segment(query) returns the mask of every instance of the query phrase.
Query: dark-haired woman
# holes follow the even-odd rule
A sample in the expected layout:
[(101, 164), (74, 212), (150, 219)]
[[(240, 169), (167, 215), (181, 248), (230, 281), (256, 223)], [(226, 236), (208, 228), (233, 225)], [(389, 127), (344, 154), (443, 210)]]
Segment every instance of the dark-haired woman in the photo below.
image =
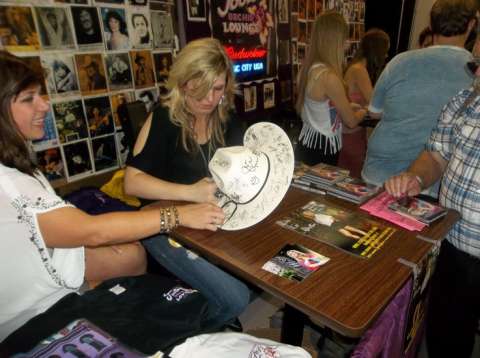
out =
[(125, 21), (119, 13), (114, 10), (109, 10), (106, 15), (107, 31), (105, 31), (105, 35), (107, 47), (108, 50), (122, 50), (129, 49), (130, 47), (129, 39), (127, 31), (127, 26)]
[(140, 274), (145, 271), (145, 256), (143, 248), (135, 240), (172, 229), (178, 224), (194, 228), (216, 230), (216, 224), (223, 222), (224, 215), (221, 209), (212, 204), (199, 204), (126, 213), (113, 213), (91, 216), (63, 201), (55, 192), (30, 158), (30, 141), (44, 137), (44, 121), (50, 106), (39, 93), (43, 77), (36, 73), (17, 57), (5, 52), (0, 52), (0, 68), (9, 68), (0, 73), (0, 172), (0, 341), (37, 314), (44, 312), (67, 294), (78, 291), (84, 280), (96, 281), (120, 276)]
[[(346, 70), (345, 75), (345, 81), (348, 88), (348, 95), (351, 102), (356, 104), (361, 108), (365, 108), (368, 104), (372, 95), (374, 85), (384, 67), (390, 44), (389, 34), (379, 29), (371, 29), (365, 33), (361, 40), (360, 45), (353, 58)], [(358, 178), (360, 177), (366, 153), (367, 143), (367, 136), (366, 129), (362, 127), (344, 128), (342, 139), (343, 144), (338, 163), (339, 166), (350, 170), (351, 175)]]

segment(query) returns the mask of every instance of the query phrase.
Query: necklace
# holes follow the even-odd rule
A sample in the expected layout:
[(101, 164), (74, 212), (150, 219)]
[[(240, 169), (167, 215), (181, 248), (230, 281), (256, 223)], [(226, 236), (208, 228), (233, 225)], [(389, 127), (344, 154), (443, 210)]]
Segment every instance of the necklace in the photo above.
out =
[[(203, 160), (205, 177), (211, 177), (208, 167), (208, 164), (211, 158), (210, 159), (211, 155), (210, 145), (208, 142), (203, 145), (200, 145), (199, 143), (199, 150)], [(203, 147), (203, 146), (207, 145), (208, 146), (208, 150), (207, 155), (205, 155)]]

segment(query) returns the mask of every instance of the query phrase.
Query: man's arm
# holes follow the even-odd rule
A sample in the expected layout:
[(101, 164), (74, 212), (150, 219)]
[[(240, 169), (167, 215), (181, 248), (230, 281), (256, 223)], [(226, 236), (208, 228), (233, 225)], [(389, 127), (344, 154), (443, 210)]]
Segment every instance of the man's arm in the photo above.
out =
[(427, 188), (440, 179), (444, 172), (448, 163), (438, 152), (423, 151), (419, 156), (412, 164), (407, 171), (392, 177), (385, 182), (385, 188), (387, 192), (396, 197), (401, 197), (406, 195), (411, 196), (419, 194), (423, 189)]

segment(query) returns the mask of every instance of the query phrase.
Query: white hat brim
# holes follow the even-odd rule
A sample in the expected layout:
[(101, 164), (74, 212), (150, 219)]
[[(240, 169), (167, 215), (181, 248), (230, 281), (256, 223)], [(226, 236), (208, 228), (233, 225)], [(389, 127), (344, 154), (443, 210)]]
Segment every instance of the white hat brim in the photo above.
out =
[[(265, 122), (261, 122), (253, 125), (248, 128), (244, 136), (244, 146), (249, 148), (253, 151), (263, 152), (269, 158), (270, 164), (270, 171), (264, 187), (254, 200), (246, 204), (237, 204), (235, 212), (230, 216), (229, 210), (235, 207), (228, 205), (224, 208), (227, 219), (225, 223), (219, 227), (225, 230), (239, 230), (252, 226), (266, 218), (280, 203), (288, 190), (291, 182), (294, 168), (294, 156), (292, 144), (286, 133), (278, 126), (272, 123)], [(224, 196), (219, 200), (219, 207), (225, 204), (230, 200)]]

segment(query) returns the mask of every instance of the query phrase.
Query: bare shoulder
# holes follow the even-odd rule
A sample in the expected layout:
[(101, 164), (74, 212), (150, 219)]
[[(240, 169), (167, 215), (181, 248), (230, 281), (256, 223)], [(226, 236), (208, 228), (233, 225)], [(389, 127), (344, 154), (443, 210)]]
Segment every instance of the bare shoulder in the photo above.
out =
[(366, 73), (368, 74), (367, 70), (364, 65), (363, 65), (360, 63), (355, 63), (348, 67), (348, 68), (345, 74), (346, 77), (349, 76), (355, 77), (364, 75)]

